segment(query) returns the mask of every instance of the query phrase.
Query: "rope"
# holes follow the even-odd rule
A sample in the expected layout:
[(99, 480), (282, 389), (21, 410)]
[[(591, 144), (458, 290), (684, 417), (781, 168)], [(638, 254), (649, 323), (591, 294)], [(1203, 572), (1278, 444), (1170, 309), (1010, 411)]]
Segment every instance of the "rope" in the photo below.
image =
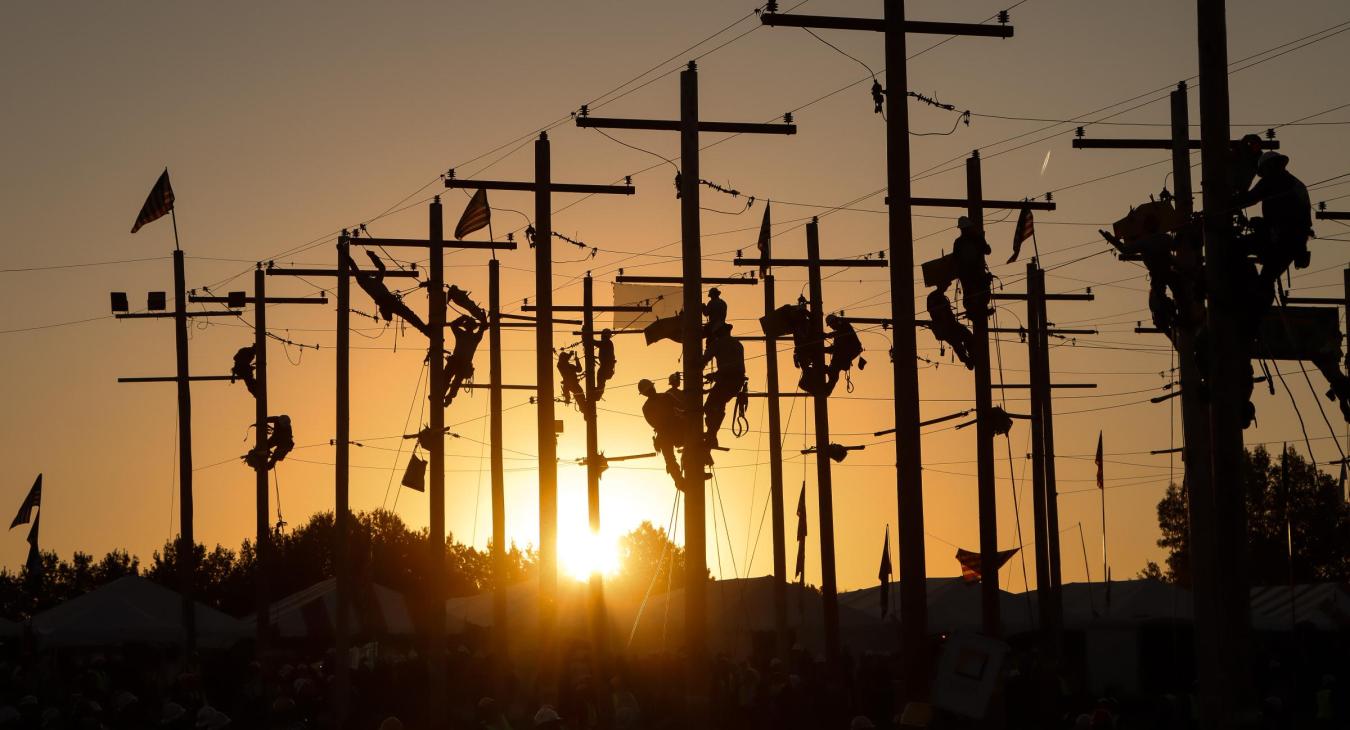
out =
[[(663, 547), (661, 556), (660, 556), (654, 569), (652, 578), (636, 613), (630, 632), (627, 648), (631, 648), (635, 636), (652, 591), (660, 572), (660, 566), (670, 548), (670, 542)], [(670, 518), (668, 522), (668, 529), (673, 530), (681, 492), (676, 490)], [(673, 572), (674, 561), (672, 556), (671, 572)], [(667, 532), (668, 541), (671, 533)]]

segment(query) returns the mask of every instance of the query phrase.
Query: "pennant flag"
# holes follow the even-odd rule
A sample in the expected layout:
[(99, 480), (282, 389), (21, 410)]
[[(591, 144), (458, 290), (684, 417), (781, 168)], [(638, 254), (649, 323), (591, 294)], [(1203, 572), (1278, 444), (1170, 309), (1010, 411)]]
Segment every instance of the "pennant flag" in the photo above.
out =
[(1102, 432), (1099, 431), (1099, 441), (1097, 447), (1095, 458), (1096, 472), (1096, 483), (1099, 490), (1104, 490), (1103, 443)]
[(1006, 263), (1012, 263), (1018, 259), (1022, 243), (1034, 236), (1034, 222), (1032, 212), (1030, 208), (1023, 208), (1020, 213), (1016, 226), (1012, 247), (1012, 254)]
[[(958, 548), (956, 558), (962, 567), (962, 578), (968, 583), (979, 582), (982, 576), (981, 555), (977, 552), (973, 552)], [(994, 568), (995, 572), (1000, 569), (1018, 552), (1018, 548), (996, 552), (997, 560)]]
[(490, 218), (491, 212), (485, 189), (479, 189), (474, 194), (467, 205), (456, 227), (454, 235), (457, 240), (461, 240), (467, 235), (490, 225)]
[(166, 167), (147, 197), (130, 232), (134, 234), (140, 230), (143, 226), (160, 218), (170, 213), (173, 209), (175, 198), (170, 182), (168, 171)]
[[(762, 260), (769, 258), (771, 249), (770, 239), (771, 235), (771, 203), (766, 201), (764, 213), (757, 242), (757, 248), (759, 256)], [(768, 268), (766, 264), (761, 263), (759, 270), (760, 277), (766, 276)]]
[(889, 603), (890, 583), (893, 571), (889, 547), (889, 524), (886, 527), (880, 566), (878, 576), (880, 583), (880, 596), (881, 614), (883, 618), (888, 615)]
[(27, 540), (30, 546), (26, 564), (29, 581), (41, 581), (44, 572), (40, 549), (38, 548), (40, 515), (33, 519), (32, 525)]
[(804, 581), (805, 559), (805, 542), (807, 534), (807, 519), (805, 495), (805, 482), (803, 482), (797, 509), (797, 537), (798, 549), (794, 577), (801, 577)]
[(36, 479), (12, 523), (10, 529), (22, 524), (28, 524), (33, 518), (33, 512), (40, 507), (42, 484), (42, 474), (39, 474)]

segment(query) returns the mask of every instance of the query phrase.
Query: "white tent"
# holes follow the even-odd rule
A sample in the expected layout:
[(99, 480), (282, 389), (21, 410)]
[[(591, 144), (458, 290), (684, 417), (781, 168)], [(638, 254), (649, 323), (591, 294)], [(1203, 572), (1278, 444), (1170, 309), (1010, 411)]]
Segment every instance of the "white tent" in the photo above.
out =
[[(47, 646), (93, 646), (131, 643), (176, 644), (184, 642), (181, 595), (139, 576), (126, 576), (95, 590), (61, 604), (33, 617), (31, 624), (36, 640)], [(247, 636), (247, 628), (237, 619), (197, 602), (195, 613), (198, 646), (213, 648), (226, 647)]]
[[(276, 636), (286, 639), (332, 638), (336, 621), (336, 579), (327, 579), (274, 602), (269, 610), (269, 622)], [(349, 627), (354, 635), (374, 637), (410, 636), (416, 633), (416, 626), (406, 598), (401, 593), (377, 584), (367, 584), (363, 587), (358, 585), (349, 614)], [(243, 620), (250, 629), (256, 628), (257, 616), (253, 615)]]

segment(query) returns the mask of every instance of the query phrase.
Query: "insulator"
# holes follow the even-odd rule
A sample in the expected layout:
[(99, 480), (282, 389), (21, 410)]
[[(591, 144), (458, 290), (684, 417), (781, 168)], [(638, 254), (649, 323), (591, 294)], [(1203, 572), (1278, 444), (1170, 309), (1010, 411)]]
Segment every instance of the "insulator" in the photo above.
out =
[(579, 117), (588, 117), (589, 113), (588, 105), (584, 104), (580, 106), (579, 113)]
[(1010, 20), (1010, 15), (1008, 10), (999, 10), (997, 17), (998, 23), (1006, 25)]
[(1085, 127), (1080, 126), (1075, 129), (1075, 137), (1081, 139), (1085, 137)]
[(789, 124), (793, 123), (793, 112), (788, 112), (783, 115), (783, 119), (784, 123)]

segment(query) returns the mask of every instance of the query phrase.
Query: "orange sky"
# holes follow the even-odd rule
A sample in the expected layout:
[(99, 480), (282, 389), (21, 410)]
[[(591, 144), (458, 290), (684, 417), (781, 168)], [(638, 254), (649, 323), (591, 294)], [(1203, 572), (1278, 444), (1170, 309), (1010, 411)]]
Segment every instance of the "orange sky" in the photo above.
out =
[[(678, 113), (676, 76), (655, 77), (736, 38), (700, 61), (704, 117), (765, 122), (796, 108), (797, 137), (734, 138), (703, 153), (702, 177), (775, 201), (776, 253), (802, 255), (801, 219), (884, 188), (883, 126), (862, 83), (803, 109), (803, 105), (868, 75), (861, 66), (796, 29), (757, 29), (749, 8), (708, 1), (621, 4), (572, 2), (186, 6), (170, 3), (12, 6), (0, 35), (2, 210), (10, 241), (0, 273), (0, 328), (7, 415), (0, 423), (0, 507), (19, 504), (36, 471), (46, 472), (42, 546), (64, 554), (123, 546), (146, 558), (173, 533), (174, 399), (170, 386), (115, 384), (116, 376), (172, 373), (172, 332), (168, 322), (111, 320), (106, 293), (170, 289), (172, 233), (167, 221), (126, 234), (159, 169), (171, 167), (190, 286), (243, 290), (256, 259), (331, 266), (335, 230), (365, 222), (375, 236), (421, 236), (438, 175), (453, 165), (461, 177), (528, 178), (534, 167), (526, 135), (587, 102), (609, 116), (670, 117)], [(911, 61), (910, 87), (978, 114), (950, 135), (912, 138), (915, 173), (982, 149), (986, 196), (1014, 198), (1055, 190), (1060, 210), (1036, 218), (1052, 291), (1095, 290), (1097, 301), (1051, 305), (1053, 322), (1102, 330), (1054, 349), (1056, 379), (1101, 387), (1056, 395), (1065, 581), (1084, 579), (1084, 550), (1099, 581), (1101, 540), (1092, 458), (1098, 429), (1105, 429), (1113, 575), (1127, 578), (1158, 555), (1154, 508), (1168, 480), (1181, 478), (1180, 460), (1146, 453), (1181, 443), (1171, 404), (1151, 405), (1172, 359), (1163, 339), (1129, 331), (1147, 317), (1143, 269), (1102, 254), (1096, 231), (1165, 185), (1166, 162), (1096, 182), (1090, 180), (1168, 158), (1165, 153), (1072, 151), (1072, 127), (978, 115), (1069, 119), (1195, 74), (1194, 23), (1188, 4), (1160, 0), (1112, 4), (1029, 1), (1014, 9), (1015, 39), (957, 39)], [(608, 183), (636, 171), (637, 196), (556, 200), (555, 230), (601, 249), (590, 262), (564, 243), (556, 247), (557, 302), (580, 303), (580, 276), (593, 270), (602, 302), (615, 272), (678, 274), (679, 216), (670, 165), (565, 123), (552, 131), (555, 180)], [(879, 536), (896, 519), (893, 445), (870, 434), (892, 425), (886, 332), (863, 334), (870, 366), (830, 403), (835, 441), (871, 445), (834, 468), (840, 587), (874, 583)], [(290, 307), (268, 312), (274, 332), (322, 350), (271, 349), (273, 411), (291, 414), (299, 447), (279, 469), (283, 513), (292, 524), (332, 504), (333, 309)], [(395, 458), (424, 355), (418, 342), (357, 316), (352, 340), (353, 432), (352, 507), (393, 506), (405, 453)], [(194, 385), (197, 538), (235, 547), (252, 529), (252, 473), (240, 463), (254, 406), (241, 385)], [(708, 564), (721, 577), (771, 571), (768, 521), (760, 532), (768, 482), (763, 400), (750, 409), (751, 432), (719, 458)], [(1350, 34), (1340, 34), (1231, 76), (1235, 135), (1318, 114), (1348, 102), (1326, 77), (1346, 65)], [(923, 439), (929, 574), (956, 575), (955, 545), (976, 548), (973, 429), (935, 431)], [(483, 546), (490, 531), (484, 393), (456, 400), (446, 419), (463, 438), (449, 442), (447, 525), (457, 538)], [(678, 348), (625, 339), (601, 419), (601, 439), (611, 455), (648, 449), (633, 382), (677, 369)], [(1292, 13), (1247, 0), (1230, 2), (1230, 58), (1236, 60), (1350, 20), (1337, 0), (1305, 0)], [(534, 413), (521, 392), (506, 399), (508, 532), (522, 545), (537, 538)], [(674, 490), (654, 462), (612, 466), (603, 483), (605, 532), (623, 532), (645, 519), (666, 525)], [(762, 207), (704, 191), (705, 274), (727, 276), (735, 249), (752, 247)], [(1345, 173), (1350, 163), (1343, 123), (1281, 128), (1292, 171), (1308, 184)], [(880, 194), (821, 218), (822, 249), (830, 256), (850, 256), (886, 247)], [(1018, 545), (1011, 478), (1016, 480), (1026, 541), (1031, 541), (1025, 422), (997, 449), (1001, 546)], [(972, 377), (919, 332), (920, 354), (942, 364), (920, 370), (924, 418), (970, 408)], [(883, 272), (863, 269), (831, 276), (824, 290), (827, 308), (870, 317), (889, 313)], [(191, 331), (194, 373), (226, 373), (234, 350), (252, 340), (247, 324), (212, 319)], [(808, 411), (785, 402), (788, 513), (804, 480), (815, 521), (814, 463), (799, 456)], [(1287, 393), (1256, 390), (1259, 423), (1246, 440), (1304, 442)], [(1326, 297), (1340, 293), (1344, 243), (1313, 243), (1313, 267), (1294, 274), (1296, 292)], [(1319, 461), (1340, 456), (1301, 376), (1282, 363)], [(951, 211), (916, 210), (916, 262), (937, 256), (953, 239)], [(584, 469), (560, 466), (562, 536), (585, 525)], [(997, 2), (909, 2), (912, 17), (977, 22), (997, 12)], [(481, 252), (448, 256), (446, 278), (486, 301), (486, 260)], [(508, 311), (533, 292), (531, 252), (502, 255)], [(528, 194), (492, 194), (496, 235), (522, 227), (534, 203)], [(505, 335), (508, 380), (531, 382), (533, 341), (525, 331)], [(882, 65), (880, 37), (834, 31), (823, 36), (876, 70)], [(1006, 382), (1026, 382), (1025, 347), (1010, 335), (996, 352)], [(762, 294), (751, 288), (727, 291), (733, 322), (752, 330)], [(675, 134), (625, 132), (615, 137), (669, 158), (679, 153)], [(963, 195), (962, 174), (920, 174), (915, 195)], [(561, 406), (563, 459), (584, 453), (582, 417)], [(880, 3), (812, 1), (801, 12), (879, 15)], [(912, 105), (914, 131), (947, 132), (953, 114)], [(415, 526), (427, 523), (426, 496), (403, 490), (396, 510)], [(596, 98), (651, 67), (653, 82), (603, 106)], [(26, 554), (23, 529), (0, 542), (0, 563), (16, 568)], [(1110, 121), (1165, 123), (1166, 102), (1153, 102)], [(989, 216), (995, 262), (1006, 258), (1012, 223)], [(1097, 126), (1091, 136), (1164, 135), (1164, 126)], [(779, 302), (794, 300), (804, 275), (780, 271)], [(819, 582), (818, 526), (811, 524), (807, 579)], [(301, 281), (272, 280), (272, 293), (301, 296), (315, 290)], [(993, 267), (1011, 290), (1021, 290), (1021, 264)], [(1005, 586), (1022, 589), (1022, 564), (1015, 559), (1002, 574)], [(451, 227), (466, 198), (454, 190), (444, 198)], [(999, 325), (1016, 326), (1025, 312), (1016, 304), (999, 312)], [(1311, 195), (1321, 201), (1347, 194), (1343, 179)], [(742, 22), (695, 51), (684, 50), (740, 17)], [(753, 386), (762, 387), (762, 356), (748, 363)], [(1345, 122), (1345, 108), (1306, 121)], [(1008, 410), (1025, 410), (1025, 393), (1010, 393)], [(1347, 237), (1331, 222), (1319, 234)], [(915, 51), (937, 40), (914, 36)], [(43, 268), (131, 260), (117, 265)]]

